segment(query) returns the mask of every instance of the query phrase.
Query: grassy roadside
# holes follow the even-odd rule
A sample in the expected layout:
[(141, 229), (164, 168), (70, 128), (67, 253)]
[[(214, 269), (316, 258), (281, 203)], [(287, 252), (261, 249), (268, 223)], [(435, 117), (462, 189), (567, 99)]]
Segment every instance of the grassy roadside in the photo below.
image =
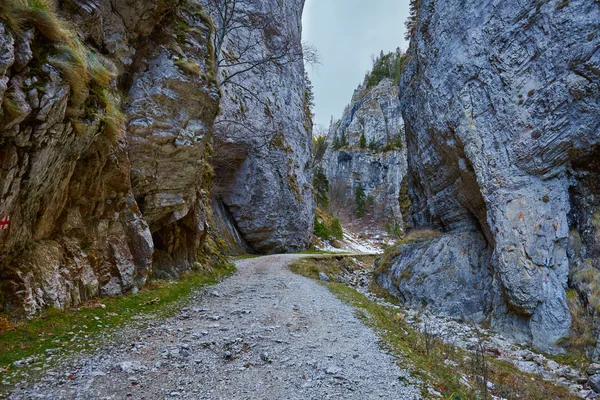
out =
[(12, 324), (7, 318), (0, 315), (0, 381), (6, 373), (16, 369), (13, 363), (18, 360), (31, 359), (19, 370), (26, 371), (30, 367), (39, 368), (44, 364), (36, 359), (45, 352), (67, 354), (89, 350), (101, 338), (106, 337), (113, 330), (133, 320), (143, 319), (145, 315), (154, 318), (172, 316), (187, 301), (195, 290), (208, 285), (214, 284), (233, 273), (236, 269), (232, 263), (208, 271), (183, 275), (180, 280), (172, 282), (162, 281), (152, 281), (142, 290), (135, 294), (99, 299), (83, 304), (75, 309), (67, 311), (48, 309), (34, 319)]
[[(445, 343), (429, 334), (420, 332), (411, 327), (395, 309), (376, 303), (345, 284), (333, 282), (329, 283), (321, 282), (340, 299), (356, 309), (358, 317), (378, 332), (386, 349), (395, 354), (401, 367), (407, 369), (424, 384), (422, 389), (424, 398), (435, 398), (428, 388), (433, 389), (439, 393), (441, 398), (454, 400), (463, 399), (490, 399), (492, 394), (509, 400), (516, 399), (577, 399), (565, 387), (556, 386), (536, 375), (523, 373), (510, 363), (498, 360), (485, 353), (475, 354)], [(349, 258), (338, 260), (338, 256), (327, 259), (313, 257), (300, 260), (291, 266), (292, 271), (314, 279), (318, 279), (318, 272), (323, 272), (333, 279), (348, 268)], [(493, 388), (487, 388), (486, 381), (493, 382)]]

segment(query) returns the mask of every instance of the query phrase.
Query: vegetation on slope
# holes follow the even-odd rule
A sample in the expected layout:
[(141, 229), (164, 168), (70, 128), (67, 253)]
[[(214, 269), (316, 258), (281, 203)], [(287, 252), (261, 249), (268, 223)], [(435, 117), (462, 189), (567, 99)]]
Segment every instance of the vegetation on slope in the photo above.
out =
[(322, 210), (323, 209), (318, 208), (315, 216), (314, 225), (314, 234), (318, 237), (324, 240), (343, 240), (343, 230), (339, 219), (330, 214), (328, 214)]
[[(71, 89), (68, 113), (75, 131), (80, 134), (84, 132), (86, 118), (100, 118), (103, 124), (103, 132), (114, 141), (124, 133), (125, 119), (121, 109), (120, 97), (110, 88), (116, 76), (115, 67), (112, 62), (89, 48), (80, 41), (76, 32), (70, 29), (68, 22), (57, 15), (56, 6), (52, 0), (5, 0), (0, 3), (0, 17), (14, 35), (21, 35), (26, 28), (33, 27), (42, 35), (37, 39), (35, 45), (41, 48), (51, 45), (51, 50), (45, 53), (46, 58), (36, 62), (47, 62), (59, 71), (62, 77)], [(9, 103), (5, 108), (11, 108)]]
[(392, 79), (395, 85), (399, 84), (405, 59), (405, 54), (398, 49), (396, 51), (385, 54), (382, 51), (378, 57), (373, 60), (373, 67), (370, 73), (365, 76), (365, 84), (367, 88), (371, 88), (377, 86), (383, 79), (387, 78)]

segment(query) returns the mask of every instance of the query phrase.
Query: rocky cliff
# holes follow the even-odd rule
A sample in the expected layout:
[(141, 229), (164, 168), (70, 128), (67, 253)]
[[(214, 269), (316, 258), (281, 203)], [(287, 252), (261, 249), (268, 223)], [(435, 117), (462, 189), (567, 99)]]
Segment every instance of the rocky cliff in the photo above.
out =
[[(227, 25), (224, 40), (228, 45), (223, 45), (219, 55), (219, 76), (223, 91), (222, 112), (216, 123), (217, 172), (219, 183), (215, 198), (233, 219), (233, 224), (247, 243), (258, 252), (270, 253), (305, 250), (310, 243), (315, 206), (312, 191), (312, 177), (310, 165), (312, 138), (312, 123), (305, 97), (306, 88), (301, 33), (301, 22), (304, 0), (281, 1), (275, 0), (244, 0), (237, 3), (239, 8), (231, 13), (243, 22), (238, 30)], [(228, 24), (215, 15), (215, 23)]]
[[(353, 205), (356, 191), (360, 186), (364, 189), (366, 196), (371, 196), (373, 200), (373, 218), (382, 227), (387, 224), (402, 226), (403, 221), (399, 199), (401, 184), (406, 173), (406, 149), (404, 135), (404, 123), (402, 117), (397, 85), (389, 78), (385, 78), (370, 88), (366, 82), (355, 91), (351, 103), (345, 110), (342, 118), (331, 126), (326, 140), (328, 144), (322, 163), (322, 167), (329, 182), (331, 202), (334, 207), (346, 203)], [(348, 212), (353, 207), (341, 206), (340, 212)]]
[[(569, 282), (578, 281), (579, 298), (590, 313), (597, 312), (599, 213), (598, 202), (600, 142), (599, 116), (600, 52), (600, 3), (581, 0), (480, 2), (420, 0), (401, 86), (403, 112), (407, 133), (410, 195), (412, 199), (412, 217), (416, 226), (438, 230), (442, 234), (417, 242), (418, 250), (389, 253), (378, 278), (413, 303), (427, 303), (453, 316), (486, 314), (494, 327), (546, 350), (556, 350), (556, 343), (570, 336), (571, 319), (566, 294)], [(480, 306), (446, 307), (467, 296), (479, 300)], [(422, 288), (407, 290), (401, 281), (429, 273), (426, 279), (413, 281)]]
[[(2, 103), (0, 118), (0, 300), (5, 312), (31, 314), (46, 306), (65, 308), (99, 295), (113, 295), (141, 288), (149, 277), (176, 278), (184, 271), (201, 269), (221, 260), (222, 242), (216, 238), (210, 204), (213, 176), (213, 126), (219, 112), (222, 95), (217, 77), (218, 65), (213, 49), (215, 26), (201, 1), (169, 2), (158, 0), (123, 2), (68, 0), (56, 7), (52, 1), (9, 0), (0, 4), (0, 99)], [(279, 152), (261, 163), (249, 156), (244, 165), (253, 165), (236, 178), (241, 186), (228, 197), (249, 208), (249, 201), (256, 201), (263, 214), (260, 219), (256, 210), (245, 211), (261, 222), (252, 223), (241, 217), (237, 225), (244, 231), (250, 225), (263, 242), (282, 243), (270, 249), (302, 248), (305, 226), (289, 221), (290, 199), (262, 183), (272, 184), (259, 175), (298, 174), (298, 208), (302, 202), (304, 214), (312, 212), (306, 193), (312, 193), (299, 165), (309, 154), (303, 144), (303, 116), (296, 106), (304, 90), (303, 82), (286, 88), (299, 67), (297, 63), (287, 69), (278, 91), (289, 95), (279, 100), (290, 108), (274, 108), (273, 114), (299, 129), (292, 132), (283, 130), (291, 163)], [(298, 36), (301, 8), (288, 7), (286, 27), (295, 27)], [(253, 84), (261, 90), (275, 85), (275, 78), (254, 77)], [(285, 34), (273, 32), (273, 41)], [(249, 152), (264, 154), (250, 147)], [(275, 209), (283, 201), (286, 207)]]

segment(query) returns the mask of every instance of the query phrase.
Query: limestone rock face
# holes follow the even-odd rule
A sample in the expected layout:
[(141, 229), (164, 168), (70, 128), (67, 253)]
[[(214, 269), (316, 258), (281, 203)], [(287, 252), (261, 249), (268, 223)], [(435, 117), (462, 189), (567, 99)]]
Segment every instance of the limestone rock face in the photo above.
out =
[[(236, 37), (231, 46), (224, 47), (228, 57), (238, 57), (242, 60), (253, 60), (281, 55), (283, 47), (288, 49), (287, 54), (275, 63), (267, 63), (247, 72), (236, 75), (248, 65), (229, 65), (220, 70), (219, 76), (222, 82), (225, 76), (234, 76), (230, 81), (222, 84), (223, 98), (221, 105), (222, 111), (215, 125), (217, 176), (220, 188), (215, 196), (227, 209), (245, 241), (255, 250), (268, 253), (305, 250), (311, 242), (315, 204), (313, 199), (311, 166), (312, 124), (305, 99), (304, 67), (301, 42), (301, 22), (304, 0), (293, 0), (282, 2), (275, 0), (249, 0), (240, 3), (246, 9), (241, 18), (251, 18), (254, 28), (235, 32)], [(259, 46), (245, 47), (247, 42), (260, 42)]]
[[(191, 3), (177, 8), (167, 21), (160, 35), (145, 51), (144, 58), (140, 60), (129, 93), (129, 103), (127, 108), (129, 149), (132, 162), (132, 183), (134, 195), (153, 234), (155, 246), (154, 275), (165, 277), (176, 277), (180, 272), (191, 269), (196, 261), (196, 253), (208, 232), (210, 178), (212, 178), (211, 155), (212, 126), (218, 112), (220, 95), (215, 81), (208, 76), (199, 77), (200, 70), (214, 74), (214, 60), (208, 50), (208, 41), (211, 33), (210, 22), (201, 12), (201, 5)], [(181, 30), (182, 25), (190, 28)]]
[[(398, 89), (391, 79), (386, 78), (372, 89), (362, 85), (355, 91), (351, 103), (346, 109), (341, 119), (331, 126), (326, 140), (328, 145), (322, 164), (333, 195), (347, 199), (352, 203), (356, 189), (361, 185), (368, 196), (374, 196), (374, 217), (382, 222), (402, 225), (403, 221), (399, 199), (401, 185), (407, 169), (404, 127)], [(365, 147), (361, 148), (361, 136), (364, 136)]]
[[(10, 225), (0, 231), (0, 297), (5, 311), (31, 314), (46, 306), (65, 308), (98, 295), (113, 295), (140, 288), (155, 269), (170, 277), (194, 266), (196, 252), (207, 242), (207, 229), (212, 125), (218, 109), (219, 95), (207, 43), (211, 28), (196, 2), (135, 1), (123, 2), (68, 0), (56, 12), (48, 11), (51, 18), (70, 21), (77, 33), (68, 33), (66, 40), (62, 30), (43, 30), (33, 21), (26, 22), (22, 33), (16, 34), (0, 22), (0, 200), (0, 221), (10, 217)], [(121, 100), (118, 92), (130, 93)]]
[[(446, 232), (479, 232), (487, 241), (469, 241), (484, 254), (493, 249), (488, 261), (499, 292), (488, 294), (498, 299), (491, 312), (493, 327), (513, 334), (545, 350), (554, 350), (558, 339), (568, 336), (571, 320), (565, 296), (569, 272), (569, 231), (585, 229), (585, 240), (579, 242), (587, 253), (578, 252), (580, 258), (590, 258), (597, 249), (598, 228), (593, 216), (598, 214), (598, 202), (587, 195), (598, 196), (598, 173), (592, 158), (599, 155), (600, 63), (598, 24), (600, 12), (599, 3), (582, 0), (563, 2), (513, 1), (495, 2), (421, 0), (401, 85), (403, 112), (407, 132), (409, 175), (413, 218), (416, 226), (431, 227)], [(413, 261), (415, 270), (429, 270), (427, 258), (412, 258), (415, 253), (407, 252), (398, 259), (399, 266)], [(587, 207), (584, 212), (576, 210), (581, 206)]]
[(493, 301), (498, 300), (490, 295), (493, 291), (493, 279), (489, 266), (489, 252), (485, 240), (479, 232), (458, 232), (453, 234), (425, 236), (416, 242), (406, 240), (388, 253), (386, 258), (377, 261), (376, 270), (376, 282), (382, 287), (389, 290), (391, 294), (416, 307), (422, 307), (425, 303), (429, 310), (441, 315), (459, 318), (464, 318), (468, 321), (481, 322), (492, 309)]

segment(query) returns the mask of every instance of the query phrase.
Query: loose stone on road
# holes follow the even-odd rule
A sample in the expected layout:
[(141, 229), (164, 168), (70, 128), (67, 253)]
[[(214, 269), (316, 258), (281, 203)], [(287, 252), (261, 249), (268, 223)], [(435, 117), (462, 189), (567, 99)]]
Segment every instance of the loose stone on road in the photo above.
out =
[(289, 263), (301, 257), (297, 255), (278, 255), (237, 261), (238, 272), (219, 284), (195, 295), (190, 304), (175, 317), (152, 322), (142, 331), (124, 329), (122, 335), (122, 345), (96, 351), (50, 373), (37, 384), (17, 390), (10, 398), (85, 399), (97, 398), (174, 399), (419, 399), (419, 390), (406, 382), (414, 380), (396, 365), (394, 357), (378, 347), (378, 336), (357, 318), (353, 309), (337, 299), (325, 286), (291, 272), (288, 268)]

